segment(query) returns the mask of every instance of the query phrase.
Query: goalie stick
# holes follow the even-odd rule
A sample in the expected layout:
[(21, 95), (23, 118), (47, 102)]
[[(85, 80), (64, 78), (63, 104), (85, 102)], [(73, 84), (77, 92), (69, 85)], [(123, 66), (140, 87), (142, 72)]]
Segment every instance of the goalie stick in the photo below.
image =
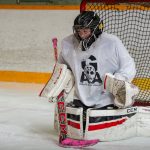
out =
[[(53, 46), (54, 50), (54, 56), (55, 62), (52, 75), (51, 75), (52, 77), (56, 66), (56, 64), (58, 60), (58, 54), (57, 45), (57, 41), (58, 41), (56, 37), (52, 39)], [(42, 94), (50, 80), (51, 80), (51, 76), (50, 78), (45, 85), (41, 91), (39, 95), (40, 96), (42, 96)]]
[[(81, 140), (69, 138), (67, 136), (67, 117), (66, 113), (65, 98), (65, 90), (62, 90), (58, 95), (56, 98), (56, 103), (57, 103), (56, 105), (58, 113), (59, 129), (59, 146), (63, 147), (67, 147), (80, 148), (91, 146), (97, 144), (99, 141), (99, 139), (89, 140)], [(57, 38), (53, 38), (52, 40), (53, 44), (55, 59), (56, 62), (54, 68), (52, 76), (54, 73), (55, 67), (58, 59), (57, 48)], [(40, 97), (41, 96), (46, 86), (50, 80), (49, 80), (45, 86), (40, 93)], [(55, 82), (54, 80), (53, 82)]]
[(57, 38), (53, 38), (52, 41), (53, 42), (54, 54), (55, 62), (57, 62), (58, 58), (58, 53), (57, 44), (57, 40), (58, 42)]

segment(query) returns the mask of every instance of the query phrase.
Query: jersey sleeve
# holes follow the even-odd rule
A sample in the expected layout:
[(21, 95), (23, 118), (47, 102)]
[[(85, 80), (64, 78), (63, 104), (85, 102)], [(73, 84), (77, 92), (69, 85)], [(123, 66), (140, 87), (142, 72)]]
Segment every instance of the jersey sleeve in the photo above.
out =
[(62, 55), (62, 51), (61, 51), (58, 58), (58, 63), (63, 64), (65, 64), (65, 61)]
[(58, 63), (67, 65), (67, 68), (70, 69), (69, 65), (66, 60), (65, 57), (66, 50), (64, 44), (65, 46), (65, 42), (66, 41), (62, 40), (61, 45), (61, 50), (59, 54), (58, 61)]
[(116, 52), (118, 57), (119, 69), (116, 71), (114, 75), (116, 76), (114, 77), (120, 78), (121, 78), (121, 77), (125, 79), (125, 80), (132, 81), (135, 76), (136, 72), (134, 59), (132, 58), (127, 50), (120, 39), (117, 39), (116, 42)]

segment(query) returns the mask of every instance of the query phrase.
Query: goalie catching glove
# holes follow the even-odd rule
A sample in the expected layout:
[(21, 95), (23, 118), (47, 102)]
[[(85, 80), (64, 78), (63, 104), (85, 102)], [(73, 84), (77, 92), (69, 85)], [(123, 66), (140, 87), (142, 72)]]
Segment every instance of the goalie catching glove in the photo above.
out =
[(118, 107), (121, 108), (125, 108), (131, 106), (134, 102), (135, 97), (139, 92), (139, 91), (138, 87), (137, 87), (131, 83), (128, 82), (123, 80), (118, 80), (120, 79), (115, 78), (115, 76), (109, 73), (106, 73), (104, 81), (104, 89), (109, 92), (113, 94), (115, 98), (114, 100), (114, 104)]
[(53, 102), (55, 98), (59, 95), (62, 90), (65, 90), (65, 93), (68, 94), (70, 92), (74, 85), (74, 78), (71, 71), (69, 70), (65, 64), (61, 64), (57, 63), (54, 68), (52, 76), (43, 89), (40, 94), (40, 96), (44, 97), (49, 98), (50, 102)]

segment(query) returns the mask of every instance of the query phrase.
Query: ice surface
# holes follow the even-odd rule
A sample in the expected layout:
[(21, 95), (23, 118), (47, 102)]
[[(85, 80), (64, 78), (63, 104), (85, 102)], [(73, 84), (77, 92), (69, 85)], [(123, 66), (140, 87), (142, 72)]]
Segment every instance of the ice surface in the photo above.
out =
[[(14, 83), (0, 82), (0, 150), (59, 150), (66, 149), (58, 146), (58, 138), (57, 133), (53, 130), (54, 110), (54, 104), (49, 103), (46, 98), (40, 98), (38, 95), (43, 86), (42, 84), (34, 84)], [(126, 140), (111, 142), (101, 142), (96, 145), (83, 149), (90, 150), (146, 150), (150, 150), (150, 137), (137, 137)]]

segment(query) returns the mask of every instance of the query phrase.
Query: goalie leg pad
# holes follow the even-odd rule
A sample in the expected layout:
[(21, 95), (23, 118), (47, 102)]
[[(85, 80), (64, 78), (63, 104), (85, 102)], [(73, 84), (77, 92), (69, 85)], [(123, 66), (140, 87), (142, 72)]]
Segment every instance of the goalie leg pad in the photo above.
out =
[(150, 136), (150, 107), (138, 107), (138, 111), (137, 124), (137, 136), (145, 136), (143, 137), (147, 136)]
[[(67, 137), (77, 139), (83, 139), (83, 108), (79, 107), (81, 108), (76, 108), (68, 106), (66, 106), (67, 122)], [(57, 106), (56, 104), (54, 119), (54, 128), (59, 134), (60, 129), (59, 128), (58, 113)]]
[(79, 107), (81, 108), (66, 107), (67, 119), (67, 131), (68, 129), (67, 137), (77, 139), (83, 139), (83, 108)]
[(137, 113), (137, 107), (132, 107), (126, 109), (104, 110), (88, 109), (87, 113), (86, 126), (85, 135), (85, 139), (91, 139), (93, 136), (101, 141), (109, 141), (120, 140), (135, 136), (136, 134), (136, 127), (137, 121), (136, 123)]
[(82, 116), (83, 110), (82, 108), (78, 108), (66, 107), (67, 117), (67, 125), (68, 133), (67, 137), (69, 137), (75, 139), (83, 139), (92, 140), (93, 138), (98, 139), (101, 141), (111, 141), (127, 139), (132, 137), (141, 136), (150, 136), (150, 108), (148, 107), (132, 107), (123, 109), (107, 110), (103, 110), (93, 109), (89, 108), (87, 111), (86, 124), (85, 134), (84, 135), (83, 128), (83, 120)]

